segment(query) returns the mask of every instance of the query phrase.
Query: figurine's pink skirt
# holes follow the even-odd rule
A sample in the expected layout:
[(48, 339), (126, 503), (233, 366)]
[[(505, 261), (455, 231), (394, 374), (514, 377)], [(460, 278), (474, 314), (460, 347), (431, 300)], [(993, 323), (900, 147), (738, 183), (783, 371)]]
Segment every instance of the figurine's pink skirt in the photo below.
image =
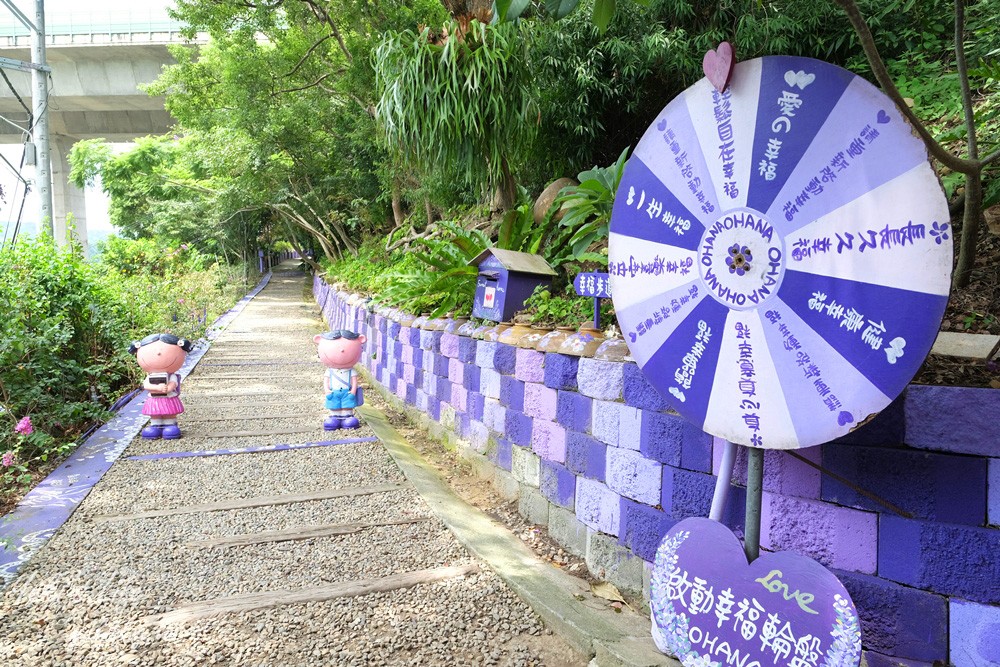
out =
[(142, 410), (143, 415), (158, 417), (159, 416), (170, 416), (180, 414), (185, 410), (179, 397), (166, 397), (148, 396)]

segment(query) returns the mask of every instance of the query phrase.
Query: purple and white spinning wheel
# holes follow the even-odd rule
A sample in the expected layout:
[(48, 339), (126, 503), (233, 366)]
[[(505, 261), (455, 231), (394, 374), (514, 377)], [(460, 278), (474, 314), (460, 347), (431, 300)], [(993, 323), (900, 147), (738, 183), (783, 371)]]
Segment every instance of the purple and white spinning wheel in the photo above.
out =
[(730, 88), (721, 94), (704, 78), (669, 103), (639, 141), (623, 175), (612, 216), (609, 261), (614, 303), (622, 333), (648, 380), (664, 394), (678, 412), (710, 433), (740, 444), (767, 449), (792, 449), (824, 443), (843, 435), (885, 407), (902, 391), (919, 368), (937, 336), (949, 293), (952, 247), (947, 204), (923, 144), (886, 96), (862, 78), (835, 66), (806, 58), (771, 56), (736, 64)]

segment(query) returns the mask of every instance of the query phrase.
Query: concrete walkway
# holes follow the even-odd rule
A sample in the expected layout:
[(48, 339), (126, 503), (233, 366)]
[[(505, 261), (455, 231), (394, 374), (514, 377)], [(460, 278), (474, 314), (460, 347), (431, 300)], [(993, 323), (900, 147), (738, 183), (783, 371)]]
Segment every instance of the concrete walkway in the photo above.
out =
[[(465, 511), (411, 460), (406, 476), (377, 436), (387, 438), (396, 455), (407, 459), (406, 446), (375, 410), (363, 414), (373, 424), (355, 430), (326, 432), (322, 430), (322, 372), (311, 337), (323, 329), (302, 274), (276, 273), (269, 284), (221, 334), (184, 383), (183, 439), (170, 441), (134, 439), (71, 516), (0, 594), (0, 665), (580, 665), (588, 660), (551, 631), (486, 562), (463, 546), (438, 515), (444, 501), (450, 519), (475, 530), (476, 510)], [(515, 559), (514, 566), (534, 573), (539, 564)], [(437, 488), (429, 501), (419, 491)]]

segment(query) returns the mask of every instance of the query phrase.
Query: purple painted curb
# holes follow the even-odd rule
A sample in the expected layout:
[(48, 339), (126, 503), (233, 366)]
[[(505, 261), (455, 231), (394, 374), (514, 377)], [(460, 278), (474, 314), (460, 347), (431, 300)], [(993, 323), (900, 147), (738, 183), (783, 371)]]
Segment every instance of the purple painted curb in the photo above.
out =
[[(141, 392), (129, 401), (112, 420), (98, 429), (65, 461), (25, 496), (10, 513), (0, 519), (0, 590), (12, 581), (20, 567), (30, 559), (71, 515), (103, 475), (120, 456), (148, 419), (140, 411), (149, 392)], [(243, 309), (267, 284), (271, 277), (270, 273), (263, 277), (256, 287), (217, 319), (208, 329), (205, 337), (209, 345), (200, 345), (188, 355), (180, 372), (185, 378), (206, 353), (211, 343)]]
[(377, 437), (367, 437), (339, 440), (322, 441), (303, 443), (268, 445), (235, 449), (226, 449), (191, 451), (181, 451), (156, 454), (141, 455), (126, 457), (126, 459), (135, 461), (218, 456), (224, 455), (280, 451), (358, 443), (379, 441)]

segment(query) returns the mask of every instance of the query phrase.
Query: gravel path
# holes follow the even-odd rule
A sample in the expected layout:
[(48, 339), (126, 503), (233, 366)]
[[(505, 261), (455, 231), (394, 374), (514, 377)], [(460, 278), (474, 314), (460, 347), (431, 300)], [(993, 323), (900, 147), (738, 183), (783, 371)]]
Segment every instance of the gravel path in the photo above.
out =
[[(385, 592), (225, 614), (187, 623), (157, 624), (149, 619), (187, 604), (252, 593), (297, 590), (476, 562), (411, 487), (379, 441), (263, 453), (132, 461), (133, 455), (372, 437), (371, 428), (326, 432), (322, 430), (321, 372), (310, 337), (322, 329), (302, 275), (276, 273), (267, 288), (230, 324), (183, 386), (186, 411), (179, 421), (185, 437), (173, 441), (136, 439), (62, 528), (0, 595), (0, 665), (555, 665), (585, 665), (585, 660), (543, 627), (532, 611), (482, 562), (477, 573)], [(147, 518), (125, 516), (146, 511), (184, 508), (209, 503), (375, 486), (401, 484), (398, 489), (364, 495)], [(192, 543), (224, 537), (337, 524), (368, 524), (396, 520), (410, 523), (366, 527), (350, 534), (236, 546), (206, 546)]]

